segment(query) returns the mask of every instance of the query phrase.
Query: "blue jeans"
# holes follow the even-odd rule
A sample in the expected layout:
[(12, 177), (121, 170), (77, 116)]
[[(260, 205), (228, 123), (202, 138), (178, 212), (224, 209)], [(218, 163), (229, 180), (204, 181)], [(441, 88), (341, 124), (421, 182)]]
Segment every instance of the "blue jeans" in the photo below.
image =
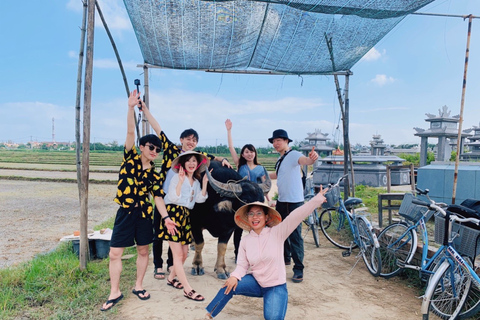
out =
[(231, 290), (227, 296), (225, 293), (225, 288), (220, 289), (216, 296), (206, 308), (207, 311), (214, 317), (219, 314), (234, 295), (242, 295), (250, 297), (263, 297), (264, 303), (263, 311), (265, 320), (281, 320), (285, 318), (288, 301), (288, 293), (286, 283), (278, 286), (264, 288), (260, 286), (253, 276), (251, 274), (247, 274), (239, 281), (235, 291)]
[[(285, 261), (289, 261), (291, 256), (294, 262), (293, 270), (303, 274), (304, 264), (303, 266), (304, 252), (304, 244), (302, 234), (302, 227), (301, 222), (298, 227), (293, 231), (287, 239), (284, 244), (284, 255)], [(303, 202), (295, 203), (281, 202), (277, 201), (276, 209), (280, 214), (283, 220), (294, 210), (299, 207), (303, 205)]]

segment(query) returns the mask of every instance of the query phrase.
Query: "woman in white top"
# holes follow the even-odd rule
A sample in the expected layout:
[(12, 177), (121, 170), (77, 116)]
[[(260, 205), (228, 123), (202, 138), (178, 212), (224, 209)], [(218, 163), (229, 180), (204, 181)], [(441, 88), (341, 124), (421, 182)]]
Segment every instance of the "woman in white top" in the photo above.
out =
[[(204, 175), (202, 186), (199, 181), (201, 178), (200, 173), (204, 171), (208, 166), (208, 161), (205, 155), (199, 153), (194, 151), (188, 151), (179, 155), (172, 163), (172, 169), (175, 174), (171, 180), (166, 194), (164, 198), (168, 215), (162, 217), (162, 221), (160, 227), (159, 238), (169, 241), (169, 245), (173, 254), (173, 269), (170, 273), (167, 279), (167, 284), (177, 289), (184, 289), (184, 296), (195, 301), (203, 301), (205, 297), (195, 292), (188, 282), (186, 276), (184, 269), (184, 263), (187, 257), (188, 249), (188, 245), (193, 242), (191, 231), (190, 216), (190, 211), (194, 206), (196, 202), (201, 203), (206, 201), (207, 197), (207, 176)], [(175, 221), (176, 227), (168, 227), (164, 222), (168, 219)]]

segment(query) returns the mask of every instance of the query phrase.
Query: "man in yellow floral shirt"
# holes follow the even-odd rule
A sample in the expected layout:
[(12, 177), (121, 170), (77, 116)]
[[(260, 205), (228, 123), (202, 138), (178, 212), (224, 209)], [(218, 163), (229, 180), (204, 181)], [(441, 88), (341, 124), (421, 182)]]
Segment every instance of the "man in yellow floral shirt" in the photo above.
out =
[[(163, 201), (160, 175), (155, 171), (154, 162), (161, 150), (162, 143), (157, 135), (152, 134), (140, 137), (139, 147), (141, 154), (138, 154), (135, 144), (135, 127), (134, 110), (139, 101), (139, 93), (135, 90), (130, 95), (128, 101), (127, 135), (124, 147), (124, 158), (120, 168), (117, 194), (114, 201), (120, 205), (116, 216), (111, 240), (109, 269), (111, 289), (108, 299), (102, 306), (101, 311), (109, 310), (123, 298), (119, 285), (122, 268), (121, 258), (126, 247), (137, 246), (137, 276), (135, 286), (132, 292), (141, 300), (146, 300), (150, 298), (150, 294), (143, 288), (143, 279), (149, 262), (149, 245), (153, 240), (153, 207), (150, 199), (150, 195), (154, 197), (155, 203), (160, 209), (165, 206), (159, 206), (159, 201)], [(174, 227), (174, 221), (166, 221), (167, 226)], [(164, 215), (167, 215), (166, 209)]]

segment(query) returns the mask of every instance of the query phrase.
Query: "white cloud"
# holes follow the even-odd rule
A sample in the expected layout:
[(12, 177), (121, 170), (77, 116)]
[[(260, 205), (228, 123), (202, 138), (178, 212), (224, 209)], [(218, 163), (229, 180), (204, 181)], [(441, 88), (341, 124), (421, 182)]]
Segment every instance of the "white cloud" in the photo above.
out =
[[(123, 1), (113, 0), (97, 0), (103, 15), (111, 31), (116, 31), (131, 30), (132, 27), (125, 8), (123, 5)], [(82, 1), (78, 0), (69, 0), (66, 5), (68, 9), (76, 12), (80, 12), (83, 10), (83, 6)], [(97, 27), (103, 28), (100, 18), (96, 12), (95, 23)]]
[(114, 69), (119, 67), (118, 63), (116, 60), (110, 59), (95, 59), (94, 62), (94, 67), (104, 69)]
[[(61, 106), (49, 103), (37, 102), (16, 102), (0, 104), (0, 116), (3, 120), (2, 126), (0, 126), (0, 136), (2, 140), (11, 140), (19, 142), (26, 142), (32, 139), (38, 141), (51, 141), (53, 133), (55, 133), (56, 141), (72, 141), (74, 138), (74, 108)], [(15, 109), (15, 113), (10, 111)]]
[(389, 84), (395, 82), (395, 79), (392, 77), (387, 76), (383, 74), (377, 74), (374, 79), (370, 80), (370, 82), (372, 82), (379, 86), (383, 86), (387, 84)]
[(83, 5), (81, 1), (75, 0), (69, 0), (66, 5), (66, 6), (68, 9), (73, 11), (78, 12), (82, 11)]
[(357, 113), (376, 113), (389, 111), (402, 110), (410, 110), (410, 108), (404, 107), (386, 107), (384, 108), (380, 108), (362, 109), (356, 110)]
[(386, 52), (385, 48), (382, 52), (380, 52), (374, 47), (368, 51), (362, 58), (362, 60), (367, 61), (374, 61), (378, 60), (383, 56), (385, 56)]

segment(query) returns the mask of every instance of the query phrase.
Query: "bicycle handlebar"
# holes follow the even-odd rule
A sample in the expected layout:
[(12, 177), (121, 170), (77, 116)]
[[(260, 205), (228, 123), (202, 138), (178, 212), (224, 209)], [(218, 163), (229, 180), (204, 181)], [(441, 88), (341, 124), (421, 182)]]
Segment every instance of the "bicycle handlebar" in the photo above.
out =
[(450, 218), (452, 221), (456, 221), (461, 223), (466, 222), (471, 222), (477, 225), (478, 226), (480, 226), (480, 220), (475, 218), (460, 218), (459, 216), (455, 215), (451, 215)]
[[(430, 202), (430, 203), (418, 199), (414, 199), (413, 198), (412, 203), (423, 206), (427, 207), (431, 210), (435, 210), (436, 212), (440, 212), (444, 217), (448, 215), (444, 209), (444, 208), (448, 207), (448, 205), (444, 203), (437, 203), (433, 200), (429, 198), (427, 194), (425, 194)], [(480, 226), (480, 220), (475, 218), (462, 218), (455, 214), (450, 214), (450, 220), (462, 223), (465, 222), (471, 222), (479, 226)]]
[(424, 195), (428, 195), (429, 191), (429, 189), (421, 189), (417, 187), (415, 187), (416, 192), (419, 194)]
[(339, 186), (340, 182), (342, 182), (347, 176), (348, 178), (348, 174), (344, 174), (346, 175), (341, 176), (337, 181), (335, 184), (331, 184), (330, 182), (329, 186), (331, 187), (334, 187)]

